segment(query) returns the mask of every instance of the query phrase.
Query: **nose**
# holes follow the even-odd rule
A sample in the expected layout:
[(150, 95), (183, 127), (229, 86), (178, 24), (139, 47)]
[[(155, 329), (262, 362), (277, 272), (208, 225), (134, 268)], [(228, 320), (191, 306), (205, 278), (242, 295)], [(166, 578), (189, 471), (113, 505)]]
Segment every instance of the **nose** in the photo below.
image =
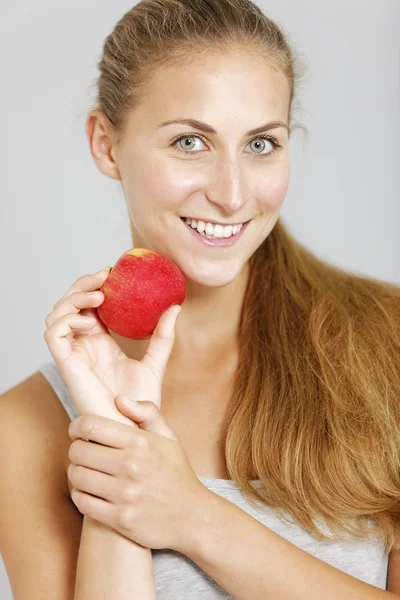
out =
[(223, 165), (219, 164), (215, 166), (215, 175), (213, 181), (206, 189), (206, 195), (209, 201), (217, 205), (228, 215), (232, 215), (240, 211), (243, 206), (246, 202), (245, 192), (243, 188), (243, 180), (241, 176), (240, 166), (237, 162), (231, 161), (224, 161)]

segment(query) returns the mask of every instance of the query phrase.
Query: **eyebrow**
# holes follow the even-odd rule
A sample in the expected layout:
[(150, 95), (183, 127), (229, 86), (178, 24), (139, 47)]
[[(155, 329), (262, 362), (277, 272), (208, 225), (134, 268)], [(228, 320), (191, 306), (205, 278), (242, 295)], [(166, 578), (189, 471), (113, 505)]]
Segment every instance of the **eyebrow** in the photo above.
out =
[[(217, 132), (214, 128), (207, 124), (197, 120), (193, 119), (178, 119), (166, 121), (160, 124), (159, 127), (163, 127), (172, 124), (185, 124), (210, 134), (217, 134)], [(258, 127), (247, 132), (246, 136), (255, 135), (259, 133), (280, 127), (282, 127), (288, 130), (288, 125), (281, 121), (275, 120)]]

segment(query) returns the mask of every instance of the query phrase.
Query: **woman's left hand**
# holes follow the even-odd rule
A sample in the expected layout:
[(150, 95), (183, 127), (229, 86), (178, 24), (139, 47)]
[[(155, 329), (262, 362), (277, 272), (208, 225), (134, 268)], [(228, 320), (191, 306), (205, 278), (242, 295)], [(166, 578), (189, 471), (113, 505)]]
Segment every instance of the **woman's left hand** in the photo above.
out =
[(69, 427), (69, 435), (73, 441), (70, 446), (69, 455), (71, 463), (68, 473), (69, 479), (74, 487), (71, 497), (80, 512), (111, 527), (135, 542), (152, 549), (170, 548), (187, 555), (197, 544), (199, 533), (199, 517), (210, 499), (211, 493), (201, 482), (193, 471), (185, 451), (175, 432), (167, 423), (154, 403), (149, 401), (141, 401), (131, 406), (125, 406), (122, 396), (118, 396), (115, 402), (120, 411), (138, 424), (139, 429), (98, 415), (82, 415), (73, 420)]

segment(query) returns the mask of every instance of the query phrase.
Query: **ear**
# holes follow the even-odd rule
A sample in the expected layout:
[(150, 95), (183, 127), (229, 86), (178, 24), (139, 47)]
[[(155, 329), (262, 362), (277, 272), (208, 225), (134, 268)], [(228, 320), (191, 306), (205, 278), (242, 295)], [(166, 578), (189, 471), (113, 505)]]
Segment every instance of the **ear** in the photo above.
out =
[(117, 180), (121, 180), (121, 176), (116, 161), (116, 143), (115, 134), (109, 120), (103, 111), (97, 109), (90, 112), (86, 124), (86, 132), (92, 157), (100, 172), (109, 177)]

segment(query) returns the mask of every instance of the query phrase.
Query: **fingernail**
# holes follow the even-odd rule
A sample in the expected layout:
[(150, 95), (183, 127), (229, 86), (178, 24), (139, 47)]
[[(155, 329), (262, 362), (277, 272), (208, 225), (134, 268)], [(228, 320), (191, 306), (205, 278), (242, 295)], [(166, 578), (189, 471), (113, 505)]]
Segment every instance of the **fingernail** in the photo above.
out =
[(177, 318), (177, 316), (178, 316), (181, 309), (182, 308), (181, 305), (175, 305), (172, 310), (172, 313), (173, 311), (175, 317)]
[(107, 267), (100, 271), (99, 273), (104, 274), (109, 274), (111, 272), (112, 268), (111, 266), (109, 267)]
[(128, 407), (132, 406), (133, 407), (138, 405), (138, 402), (134, 400), (130, 397), (126, 396), (119, 396), (119, 399), (122, 404)]

